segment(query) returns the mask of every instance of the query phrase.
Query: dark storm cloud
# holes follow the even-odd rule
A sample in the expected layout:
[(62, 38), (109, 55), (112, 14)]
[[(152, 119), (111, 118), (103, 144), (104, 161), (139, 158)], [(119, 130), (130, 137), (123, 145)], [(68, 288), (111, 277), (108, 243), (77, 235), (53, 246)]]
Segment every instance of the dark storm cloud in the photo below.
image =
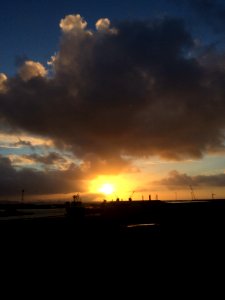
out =
[(51, 138), (60, 147), (67, 146), (78, 156), (85, 159), (89, 155), (110, 162), (119, 161), (124, 155), (137, 156), (159, 155), (166, 158), (181, 159), (185, 157), (201, 157), (205, 152), (223, 149), (225, 124), (224, 113), (225, 109), (224, 86), (225, 70), (216, 67), (212, 70), (207, 63), (207, 59), (202, 62), (200, 58), (194, 59), (189, 54), (195, 46), (191, 36), (186, 30), (182, 21), (168, 18), (150, 22), (126, 22), (119, 24), (116, 29), (110, 29), (107, 19), (98, 23), (98, 31), (92, 32), (85, 29), (87, 23), (78, 16), (69, 16), (59, 23), (63, 31), (60, 50), (52, 60), (53, 74), (50, 78), (46, 77), (46, 70), (38, 63), (29, 61), (21, 70), (19, 76), (7, 80), (4, 84), (4, 90), (0, 95), (0, 118), (15, 128), (19, 128), (31, 133)]
[(186, 188), (193, 185), (194, 186), (205, 187), (209, 186), (214, 187), (225, 187), (225, 174), (208, 175), (188, 176), (187, 174), (183, 173), (183, 174), (176, 171), (172, 171), (167, 178), (163, 178), (163, 179), (159, 181), (155, 181), (154, 184), (165, 186), (172, 189), (175, 188)]
[(68, 193), (78, 191), (82, 191), (84, 187), (80, 170), (75, 165), (71, 165), (66, 171), (51, 171), (47, 172), (30, 169), (25, 169), (18, 170), (14, 169), (9, 159), (5, 157), (0, 156), (0, 196), (7, 195), (7, 196), (14, 195), (20, 195), (21, 189), (25, 190), (27, 194), (41, 194), (64, 193)]

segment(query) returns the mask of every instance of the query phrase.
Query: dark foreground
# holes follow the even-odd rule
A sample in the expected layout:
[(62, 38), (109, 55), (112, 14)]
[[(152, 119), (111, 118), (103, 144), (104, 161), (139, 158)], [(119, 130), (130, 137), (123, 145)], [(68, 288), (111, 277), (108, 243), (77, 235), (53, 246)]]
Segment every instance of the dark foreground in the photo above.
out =
[(66, 214), (66, 207), (60, 207), (62, 213), (54, 214), (50, 216), (40, 216), (36, 218), (26, 215), (15, 218), (2, 218), (0, 222), (1, 242), (2, 249), (10, 245), (18, 249), (42, 247), (49, 247), (53, 249), (68, 249), (75, 251), (87, 247), (88, 249), (107, 248), (123, 249), (137, 247), (145, 249), (149, 248), (152, 251), (175, 249), (201, 247), (204, 249), (211, 246), (218, 249), (222, 249), (224, 243), (225, 231), (225, 200), (215, 200), (210, 201), (175, 203), (169, 203), (158, 201), (139, 201), (99, 204), (82, 206), (76, 205), (73, 208), (70, 204)]
[[(192, 289), (194, 276), (197, 284), (204, 277), (211, 278), (224, 272), (225, 241), (225, 200), (215, 200), (208, 202), (180, 203), (148, 202), (127, 202), (90, 205), (84, 207), (77, 205), (78, 210), (69, 209), (66, 216), (66, 207), (60, 207), (62, 214), (33, 218), (29, 209), (30, 217), (24, 215), (18, 216), (22, 211), (11, 211), (15, 218), (8, 220), (2, 216), (0, 223), (0, 253), (1, 265), (7, 265), (2, 273), (9, 273), (9, 283), (14, 275), (16, 281), (21, 280), (24, 285), (26, 280), (34, 281), (33, 277), (36, 273), (36, 290), (40, 289), (43, 277), (48, 286), (49, 280), (56, 277), (60, 285), (62, 280), (73, 282), (70, 287), (74, 288), (79, 286), (74, 278), (78, 278), (88, 286), (93, 281), (97, 282), (98, 291), (102, 289), (102, 280), (108, 281), (111, 276), (109, 294), (118, 285), (118, 281), (123, 282), (127, 278), (140, 281), (147, 280), (146, 287), (153, 289), (153, 282), (148, 278), (153, 277), (158, 282), (165, 278), (172, 281), (171, 287), (178, 288), (177, 280), (181, 280), (186, 287), (184, 291)], [(185, 276), (188, 277), (188, 282), (184, 280)], [(54, 285), (54, 291), (59, 287)], [(160, 288), (157, 293), (164, 289)]]
[[(41, 291), (41, 300), (46, 293), (42, 290), (44, 286), (57, 293), (63, 285), (63, 293), (60, 298), (64, 299), (67, 291), (71, 292), (72, 297), (79, 297), (78, 290), (81, 286), (81, 299), (85, 298), (86, 292), (97, 293), (98, 297), (102, 291), (106, 299), (111, 298), (113, 291), (116, 291), (116, 298), (128, 299), (127, 293), (133, 293), (133, 289), (138, 287), (137, 299), (143, 299), (140, 295), (141, 291), (146, 290), (148, 298), (152, 296), (155, 287), (158, 297), (163, 291), (169, 299), (169, 290), (163, 282), (167, 283), (173, 296), (176, 291), (181, 299), (186, 297), (189, 290), (191, 299), (196, 295), (196, 286), (200, 289), (200, 300), (203, 293), (212, 282), (213, 278), (219, 277), (223, 280), (225, 248), (224, 244), (225, 234), (225, 200), (216, 200), (208, 202), (181, 203), (147, 202), (128, 202), (100, 204), (82, 207), (77, 204), (75, 210), (69, 208), (67, 216), (65, 207), (60, 207), (63, 214), (33, 217), (31, 207), (24, 207), (25, 211), (18, 209), (3, 211), (0, 223), (0, 246), (1, 272), (11, 286), (6, 292), (17, 290), (12, 282), (20, 282), (19, 287), (23, 294), (28, 290), (28, 282), (32, 282), (34, 286), (31, 294), (29, 290), (29, 298)], [(46, 207), (41, 209), (52, 211), (56, 208)], [(125, 290), (125, 295), (121, 298), (121, 287)], [(182, 292), (178, 291), (182, 282), (183, 288)], [(204, 278), (202, 287), (200, 281)], [(107, 287), (105, 293), (103, 287)], [(215, 299), (215, 289), (213, 293)]]

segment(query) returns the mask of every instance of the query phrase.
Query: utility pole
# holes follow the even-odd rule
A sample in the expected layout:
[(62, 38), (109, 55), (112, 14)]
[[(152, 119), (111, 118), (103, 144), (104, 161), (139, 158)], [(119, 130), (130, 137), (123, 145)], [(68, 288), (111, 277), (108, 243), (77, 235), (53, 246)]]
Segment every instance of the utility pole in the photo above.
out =
[(196, 198), (194, 192), (194, 191), (191, 185), (189, 187), (191, 191), (191, 194), (192, 200), (196, 200)]
[(21, 191), (21, 203), (25, 202), (24, 201), (24, 192), (25, 192), (23, 188)]

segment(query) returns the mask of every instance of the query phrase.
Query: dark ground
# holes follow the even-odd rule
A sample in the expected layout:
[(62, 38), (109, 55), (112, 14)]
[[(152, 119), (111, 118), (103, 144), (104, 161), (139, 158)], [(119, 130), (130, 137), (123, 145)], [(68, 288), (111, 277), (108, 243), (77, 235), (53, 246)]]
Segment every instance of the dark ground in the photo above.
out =
[[(122, 284), (128, 278), (134, 282), (139, 281), (140, 286), (145, 285), (150, 295), (154, 287), (151, 278), (158, 282), (170, 282), (170, 288), (175, 289), (179, 295), (179, 281), (183, 284), (182, 298), (190, 290), (194, 290), (195, 285), (200, 287), (200, 281), (204, 278), (204, 291), (207, 287), (207, 278), (210, 286), (213, 278), (223, 278), (225, 249), (224, 243), (225, 237), (225, 200), (216, 200), (205, 202), (180, 203), (148, 202), (126, 202), (89, 205), (84, 207), (77, 205), (78, 209), (68, 209), (71, 214), (54, 217), (30, 218), (22, 217), (18, 219), (7, 221), (0, 221), (0, 253), (1, 267), (5, 264), (5, 269), (1, 268), (2, 274), (9, 273), (8, 282), (12, 280), (21, 282), (20, 287), (27, 289), (26, 280), (36, 281), (34, 292), (40, 290), (43, 286), (43, 277), (46, 285), (55, 291), (60, 287), (61, 280), (70, 281), (70, 287), (65, 288), (73, 290), (78, 287), (77, 278), (86, 285), (83, 292), (88, 291), (89, 284), (98, 282), (95, 291), (98, 295), (103, 286), (102, 282), (108, 282), (107, 298), (110, 298), (111, 292), (118, 289), (121, 283), (126, 292), (126, 285)], [(56, 278), (58, 285), (48, 285), (52, 278)], [(162, 285), (157, 291), (158, 295), (163, 291), (168, 292)], [(130, 283), (127, 288), (131, 292), (134, 285)]]
[[(176, 250), (187, 247), (194, 248), (198, 247), (203, 249), (212, 246), (218, 250), (223, 247), (225, 234), (225, 200), (212, 200), (212, 201), (169, 203), (158, 201), (139, 201), (112, 203), (70, 207), (67, 215), (52, 217), (26, 218), (26, 216), (12, 220), (0, 220), (0, 227), (2, 248), (7, 247), (11, 244), (14, 247), (48, 247), (54, 249), (69, 249), (75, 251), (83, 247), (94, 248), (103, 246), (119, 249), (131, 249), (136, 246), (147, 248), (153, 251), (172, 249)], [(17, 215), (19, 210), (17, 208), (12, 214)]]

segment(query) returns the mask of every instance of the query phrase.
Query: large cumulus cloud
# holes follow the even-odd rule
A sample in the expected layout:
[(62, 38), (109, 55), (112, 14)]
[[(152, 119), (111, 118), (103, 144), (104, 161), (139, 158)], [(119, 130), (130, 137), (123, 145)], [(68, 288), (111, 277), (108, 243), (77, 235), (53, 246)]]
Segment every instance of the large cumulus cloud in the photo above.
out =
[[(109, 19), (101, 19), (96, 24), (97, 31), (88, 30), (86, 21), (79, 15), (71, 15), (61, 20), (62, 37), (59, 51), (52, 59), (50, 76), (47, 78), (45, 69), (33, 64), (34, 76), (24, 78), (19, 75), (7, 80), (7, 92), (0, 94), (0, 119), (15, 128), (53, 139), (59, 147), (66, 146), (81, 158), (90, 156), (109, 161), (118, 161), (126, 155), (137, 156), (159, 155), (166, 158), (181, 159), (185, 157), (200, 157), (207, 152), (220, 150), (224, 148), (225, 107), (224, 86), (225, 70), (220, 67), (212, 68), (207, 59), (191, 55), (195, 45), (191, 35), (180, 20), (165, 18), (157, 21), (141, 22), (124, 22), (111, 29)], [(29, 65), (25, 63), (20, 70), (24, 70)]]

